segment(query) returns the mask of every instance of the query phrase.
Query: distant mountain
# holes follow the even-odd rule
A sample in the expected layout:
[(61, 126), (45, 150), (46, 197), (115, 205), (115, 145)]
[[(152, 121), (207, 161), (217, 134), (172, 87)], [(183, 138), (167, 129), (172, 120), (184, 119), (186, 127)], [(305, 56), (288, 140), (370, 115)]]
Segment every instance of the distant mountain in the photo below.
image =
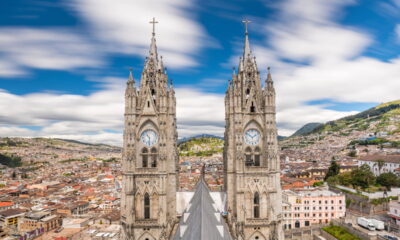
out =
[(283, 140), (287, 138), (286, 136), (282, 136), (278, 135), (278, 141), (279, 141)]
[(315, 129), (320, 126), (324, 124), (320, 123), (312, 122), (314, 123), (308, 123), (303, 126), (299, 129), (293, 134), (290, 137), (300, 136), (309, 134), (310, 133)]
[(186, 142), (194, 138), (215, 138), (219, 139), (224, 140), (224, 138), (219, 136), (208, 134), (198, 134), (200, 135), (190, 136), (192, 137), (187, 137), (179, 139), (178, 140), (178, 144), (180, 144), (184, 142)]
[(400, 100), (397, 100), (379, 105), (357, 114), (345, 117), (334, 121), (330, 121), (324, 124), (319, 125), (310, 132), (301, 135), (318, 134), (332, 132), (339, 132), (345, 135), (350, 134), (354, 130), (358, 131), (379, 132), (385, 132), (390, 135), (393, 134), (400, 134)]

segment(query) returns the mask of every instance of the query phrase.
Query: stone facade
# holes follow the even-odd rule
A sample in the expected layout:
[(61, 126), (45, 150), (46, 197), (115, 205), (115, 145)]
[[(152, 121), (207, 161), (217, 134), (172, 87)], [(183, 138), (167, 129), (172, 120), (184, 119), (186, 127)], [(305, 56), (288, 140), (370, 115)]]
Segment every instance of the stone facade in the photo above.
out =
[[(282, 224), (282, 195), (280, 181), (280, 172), (275, 115), (275, 92), (271, 75), (269, 72), (263, 89), (255, 58), (251, 53), (247, 30), (246, 31), (244, 53), (239, 64), (238, 73), (234, 72), (227, 91), (225, 100), (226, 122), (224, 154), (225, 182), (227, 218), (230, 234), (223, 234), (223, 237), (241, 240), (284, 240)], [(141, 77), (140, 88), (136, 89), (132, 73), (130, 73), (125, 95), (125, 122), (123, 156), (123, 191), (121, 201), (122, 240), (149, 240), (170, 239), (178, 223), (176, 201), (178, 152), (177, 147), (176, 114), (176, 103), (174, 90), (168, 79), (162, 60), (158, 56), (154, 28), (149, 54), (146, 59)]]
[(270, 71), (265, 82), (265, 88), (261, 87), (260, 73), (257, 67), (256, 59), (251, 53), (247, 29), (246, 26), (244, 53), (240, 59), (237, 73), (234, 71), (226, 93), (225, 102), (225, 109), (226, 115), (224, 156), (225, 174), (225, 189), (227, 193), (227, 200), (228, 222), (232, 230), (233, 239), (256, 239), (261, 240), (284, 239), (282, 224), (282, 195), (280, 181), (280, 169), (277, 138), (277, 131), (275, 117), (275, 92)]
[(169, 239), (173, 226), (177, 222), (176, 207), (177, 167), (178, 162), (176, 116), (176, 104), (175, 93), (171, 83), (169, 83), (167, 74), (163, 64), (162, 57), (158, 58), (154, 28), (149, 53), (145, 62), (141, 77), (140, 86), (137, 90), (131, 71), (127, 85), (125, 96), (125, 122), (123, 156), (123, 191), (121, 201), (121, 211), (122, 239), (131, 240), (150, 240)]

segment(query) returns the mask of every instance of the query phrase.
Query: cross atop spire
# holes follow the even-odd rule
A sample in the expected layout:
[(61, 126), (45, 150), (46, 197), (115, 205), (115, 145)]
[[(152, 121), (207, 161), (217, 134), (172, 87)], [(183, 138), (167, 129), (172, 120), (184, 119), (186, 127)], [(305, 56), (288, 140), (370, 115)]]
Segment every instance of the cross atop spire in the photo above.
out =
[(154, 17), (153, 17), (152, 21), (148, 22), (153, 25), (152, 35), (150, 49), (150, 58), (152, 58), (157, 62), (158, 62), (158, 58), (157, 51), (155, 35), (155, 24), (159, 23), (156, 21)]
[(245, 33), (248, 34), (248, 24), (253, 22), (251, 21), (250, 21), (246, 19), (241, 22), (245, 24)]
[(156, 18), (154, 16), (152, 20), (153, 21), (148, 22), (153, 25), (153, 29), (152, 34), (155, 35), (155, 24), (160, 23), (154, 19)]
[(249, 41), (248, 34), (248, 24), (252, 22), (253, 21), (250, 21), (246, 19), (241, 22), (245, 24), (245, 43), (243, 57), (244, 60), (248, 58), (246, 57), (249, 57), (251, 53)]

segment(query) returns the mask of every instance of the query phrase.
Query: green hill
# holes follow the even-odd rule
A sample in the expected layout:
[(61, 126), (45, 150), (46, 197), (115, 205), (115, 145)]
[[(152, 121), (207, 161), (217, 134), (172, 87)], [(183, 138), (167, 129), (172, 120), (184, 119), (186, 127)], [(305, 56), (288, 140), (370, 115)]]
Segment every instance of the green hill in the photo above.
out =
[(223, 151), (224, 140), (220, 138), (214, 137), (194, 137), (189, 140), (182, 142), (178, 144), (178, 148), (180, 153), (180, 156), (212, 156), (213, 154), (222, 153)]
[(385, 132), (391, 135), (400, 133), (400, 100), (391, 102), (385, 103), (369, 109), (360, 113), (342, 118), (334, 121), (330, 121), (317, 127), (309, 133), (301, 134), (304, 135), (314, 134), (331, 133), (339, 133), (343, 135), (349, 134), (353, 131), (383, 132)]
[(310, 133), (318, 127), (322, 125), (322, 123), (307, 123), (299, 129), (293, 134), (290, 137), (300, 136), (305, 135)]

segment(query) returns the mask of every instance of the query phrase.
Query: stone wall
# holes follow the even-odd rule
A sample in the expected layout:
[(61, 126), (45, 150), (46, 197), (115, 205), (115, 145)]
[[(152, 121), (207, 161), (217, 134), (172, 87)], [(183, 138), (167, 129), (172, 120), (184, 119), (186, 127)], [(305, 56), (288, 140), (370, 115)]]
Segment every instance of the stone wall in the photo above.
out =
[[(388, 211), (388, 204), (384, 203), (376, 205), (370, 203), (370, 199), (365, 197), (354, 194), (349, 193), (347, 192), (343, 192), (340, 190), (334, 187), (329, 187), (329, 191), (330, 190), (336, 193), (344, 193), (346, 197), (346, 209), (352, 211), (362, 214), (369, 215), (373, 215), (384, 212)], [(347, 202), (349, 201), (351, 202), (348, 206)]]
[(324, 224), (319, 224), (317, 225), (312, 225), (308, 227), (298, 228), (286, 230), (284, 231), (285, 237), (286, 240), (288, 239), (297, 240), (313, 240), (315, 235), (320, 235), (321, 233), (321, 228), (328, 225)]

